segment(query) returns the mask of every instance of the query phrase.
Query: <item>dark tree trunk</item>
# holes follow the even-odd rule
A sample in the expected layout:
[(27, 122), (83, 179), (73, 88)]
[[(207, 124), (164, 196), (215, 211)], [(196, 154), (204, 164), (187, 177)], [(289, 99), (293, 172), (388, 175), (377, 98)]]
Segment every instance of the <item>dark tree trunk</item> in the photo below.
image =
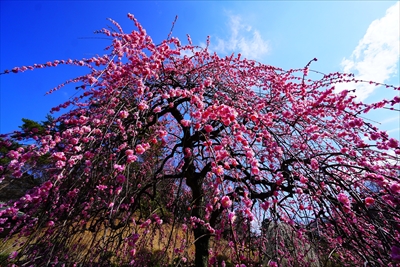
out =
[(207, 230), (202, 226), (198, 226), (198, 228), (194, 229), (195, 245), (195, 266), (198, 267), (207, 267), (208, 265), (209, 254), (208, 253), (210, 236)]
[[(195, 240), (195, 267), (207, 267), (208, 265), (209, 254), (208, 253), (209, 246), (210, 234), (206, 228), (202, 225), (197, 223), (196, 227), (193, 231), (194, 236)], [(204, 220), (205, 216), (204, 205), (204, 193), (202, 185), (204, 178), (200, 175), (193, 175), (187, 179), (187, 183), (190, 187), (192, 192), (193, 205), (192, 212), (192, 216)]]
[[(186, 177), (186, 181), (187, 185), (191, 188), (192, 194), (192, 202), (193, 206), (191, 215), (201, 220), (205, 220), (205, 212), (204, 208), (205, 204), (203, 185), (204, 179), (207, 173), (207, 172), (211, 170), (211, 164), (207, 164), (200, 173), (196, 173), (196, 167), (194, 166), (194, 162), (191, 158), (187, 157), (185, 160), (183, 177)], [(202, 224), (196, 223), (196, 228), (192, 230), (194, 235), (195, 241), (195, 267), (207, 267), (208, 265), (209, 255), (208, 251), (209, 247), (210, 235), (209, 231)], [(190, 131), (188, 127), (184, 132), (183, 145), (183, 149), (188, 148), (193, 150), (193, 141), (190, 137)], [(176, 115), (177, 120), (184, 117)]]

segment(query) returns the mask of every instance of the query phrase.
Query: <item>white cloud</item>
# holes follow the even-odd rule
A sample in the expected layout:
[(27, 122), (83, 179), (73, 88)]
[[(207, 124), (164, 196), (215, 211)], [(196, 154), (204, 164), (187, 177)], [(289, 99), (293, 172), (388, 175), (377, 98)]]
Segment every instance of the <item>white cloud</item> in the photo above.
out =
[[(370, 80), (377, 82), (384, 83), (390, 78), (397, 74), (397, 67), (399, 63), (400, 50), (399, 21), (399, 2), (387, 9), (385, 16), (372, 22), (369, 26), (366, 33), (357, 46), (349, 58), (344, 58), (342, 62), (343, 72), (355, 73), (355, 79)], [(357, 99), (362, 101), (368, 97), (377, 87), (367, 84), (359, 83), (350, 85), (341, 85), (337, 87), (338, 91), (345, 88), (356, 88)]]
[(400, 130), (400, 128), (396, 128), (392, 129), (386, 132), (389, 134), (395, 132), (399, 132)]
[(218, 53), (225, 54), (229, 54), (233, 52), (239, 53), (244, 57), (249, 59), (260, 60), (265, 55), (269, 52), (269, 46), (268, 41), (264, 40), (258, 30), (254, 29), (249, 25), (244, 24), (241, 17), (237, 15), (229, 15), (229, 20), (228, 27), (229, 25), (229, 30), (227, 38), (223, 39), (215, 36), (216, 44), (212, 37), (210, 49)]
[(399, 122), (399, 116), (393, 116), (395, 117), (391, 117), (384, 120), (379, 123), (383, 124), (386, 124), (394, 122)]
[[(192, 50), (181, 50), (180, 52), (180, 56), (185, 57), (183, 56), (191, 57), (193, 56), (195, 52), (199, 52), (202, 49), (200, 48), (195, 48)], [(202, 44), (201, 47), (205, 47), (206, 46)]]

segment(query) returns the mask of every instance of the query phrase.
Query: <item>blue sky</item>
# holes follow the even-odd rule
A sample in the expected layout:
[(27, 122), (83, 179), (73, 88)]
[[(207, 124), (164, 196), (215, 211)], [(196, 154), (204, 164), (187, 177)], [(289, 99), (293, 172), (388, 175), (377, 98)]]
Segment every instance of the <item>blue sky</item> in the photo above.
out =
[[(60, 59), (75, 59), (86, 58), (105, 53), (104, 48), (111, 42), (92, 33), (108, 25), (107, 17), (117, 20), (127, 33), (134, 29), (133, 23), (125, 16), (128, 12), (134, 14), (156, 43), (166, 38), (170, 30), (175, 14), (179, 17), (172, 34), (185, 42), (189, 33), (194, 44), (204, 45), (207, 35), (211, 35), (211, 48), (221, 55), (241, 52), (245, 56), (272, 65), (286, 69), (303, 67), (312, 58), (317, 57), (319, 61), (313, 63), (312, 68), (325, 73), (340, 71), (354, 72), (360, 78), (399, 85), (399, 1), (248, 1), (205, 1), (201, 2), (193, 1), (52, 1), (2, 1), (0, 3), (0, 71), (18, 66), (30, 65)], [(65, 101), (75, 93), (73, 86), (65, 88), (51, 95), (43, 96), (46, 92), (66, 80), (87, 73), (86, 69), (70, 66), (57, 67), (0, 76), (0, 133), (7, 133), (17, 129), (21, 122), (21, 118), (28, 118), (39, 121), (44, 119), (49, 110), (54, 106)], [(398, 113), (379, 113), (372, 114), (367, 118), (381, 122), (380, 127), (399, 139), (400, 118)], [(394, 94), (382, 87), (375, 90), (357, 85), (359, 99), (368, 102), (390, 97)]]

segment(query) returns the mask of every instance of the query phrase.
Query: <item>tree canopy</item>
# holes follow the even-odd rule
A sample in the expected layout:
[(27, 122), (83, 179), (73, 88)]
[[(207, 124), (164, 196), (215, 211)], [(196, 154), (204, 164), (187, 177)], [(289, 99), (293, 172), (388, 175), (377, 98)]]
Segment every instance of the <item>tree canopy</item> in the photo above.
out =
[[(400, 96), (370, 104), (359, 103), (350, 89), (335, 93), (335, 84), (357, 81), (352, 74), (341, 73), (321, 74), (319, 79), (310, 77), (312, 60), (303, 68), (286, 70), (241, 58), (241, 54), (224, 57), (192, 44), (182, 45), (177, 38), (171, 37), (156, 45), (133, 16), (128, 14), (138, 30), (126, 34), (117, 23), (111, 20), (117, 31), (104, 30), (99, 31), (112, 38), (109, 54), (81, 60), (58, 60), (26, 67), (17, 67), (3, 74), (68, 64), (89, 68), (88, 74), (66, 82), (50, 92), (74, 82), (81, 94), (56, 107), (52, 111), (66, 110), (37, 130), (29, 127), (29, 134), (24, 130), (2, 137), (1, 152), (14, 140), (34, 139), (34, 143), (1, 154), (0, 175), (18, 178), (24, 173), (33, 173), (37, 167), (46, 179), (19, 199), (6, 204), (0, 212), (0, 229), (11, 228), (9, 236), (18, 229), (17, 246), (8, 259), (9, 263), (41, 266), (61, 263), (69, 266), (75, 263), (81, 266), (136, 266), (153, 265), (190, 264), (201, 266), (232, 263), (241, 266), (331, 266), (338, 264), (344, 266), (396, 266), (400, 261), (400, 213), (399, 142), (366, 120), (369, 111), (379, 109), (393, 109), (400, 101)], [(156, 239), (160, 240), (160, 254), (150, 258), (144, 251), (153, 247)], [(251, 226), (262, 221), (262, 230)], [(46, 169), (39, 163), (46, 155)], [(385, 84), (389, 91), (400, 89)], [(225, 256), (224, 263), (219, 260), (221, 255)]]

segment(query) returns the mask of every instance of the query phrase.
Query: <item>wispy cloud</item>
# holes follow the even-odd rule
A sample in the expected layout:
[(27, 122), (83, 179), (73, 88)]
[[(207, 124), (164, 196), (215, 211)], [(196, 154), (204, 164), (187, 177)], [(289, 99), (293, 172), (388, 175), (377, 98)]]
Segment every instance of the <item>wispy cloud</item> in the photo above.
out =
[(392, 129), (386, 132), (388, 133), (388, 134), (396, 132), (399, 132), (400, 130), (400, 128), (395, 128), (393, 129)]
[(269, 46), (268, 41), (263, 39), (260, 33), (257, 29), (253, 29), (250, 25), (246, 25), (241, 17), (237, 15), (228, 15), (229, 19), (228, 26), (228, 34), (225, 38), (215, 37), (211, 37), (211, 44), (210, 49), (218, 53), (225, 54), (229, 54), (233, 52), (241, 54), (248, 59), (261, 60), (263, 56), (269, 52)]
[[(350, 56), (351, 57), (342, 59), (342, 66), (344, 72), (354, 73), (357, 79), (368, 80), (383, 83), (396, 74), (397, 74), (397, 66), (399, 63), (399, 48), (400, 44), (399, 27), (399, 1), (387, 10), (385, 16), (372, 22), (369, 26), (366, 33)], [(376, 87), (368, 84), (353, 84), (349, 88), (357, 88), (356, 92), (358, 100), (363, 101), (373, 92)], [(338, 90), (349, 87), (349, 83), (346, 86), (342, 85), (338, 86)]]
[(394, 122), (399, 122), (399, 116), (397, 115), (392, 117), (391, 117), (381, 121), (380, 123), (382, 124), (386, 124)]

